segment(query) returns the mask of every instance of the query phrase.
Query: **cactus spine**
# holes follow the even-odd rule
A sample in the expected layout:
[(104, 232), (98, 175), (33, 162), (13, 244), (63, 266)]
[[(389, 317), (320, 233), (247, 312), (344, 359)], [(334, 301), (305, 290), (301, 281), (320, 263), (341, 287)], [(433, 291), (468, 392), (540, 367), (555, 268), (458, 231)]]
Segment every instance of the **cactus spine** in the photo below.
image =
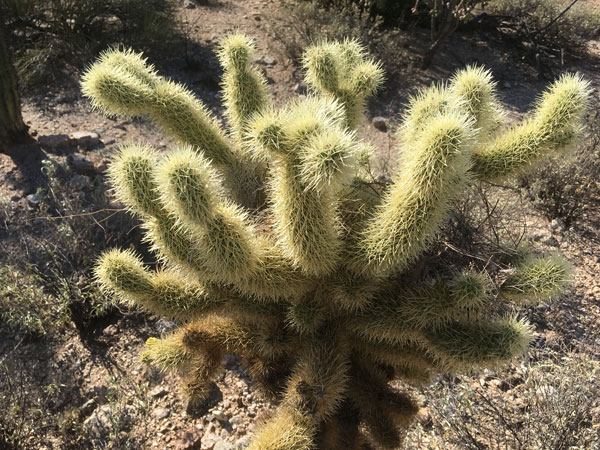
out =
[[(530, 118), (515, 127), (502, 129), (502, 112), (489, 71), (469, 66), (445, 84), (431, 87), (413, 98), (399, 132), (402, 161), (390, 187), (384, 191), (373, 190), (362, 170), (371, 148), (357, 137), (355, 129), (367, 97), (375, 92), (383, 78), (381, 69), (356, 42), (324, 43), (307, 50), (304, 61), (307, 81), (314, 92), (277, 110), (271, 105), (262, 75), (252, 66), (253, 43), (243, 35), (229, 35), (218, 52), (225, 71), (223, 83), (226, 113), (231, 130), (228, 136), (204, 105), (182, 86), (160, 77), (141, 55), (114, 50), (103, 54), (84, 76), (83, 89), (95, 107), (109, 114), (148, 117), (181, 143), (163, 156), (147, 145), (124, 145), (110, 167), (110, 178), (118, 199), (143, 220), (146, 236), (162, 265), (152, 274), (134, 252), (113, 250), (101, 256), (96, 271), (99, 282), (123, 302), (181, 321), (181, 328), (162, 339), (149, 339), (143, 359), (162, 368), (177, 368), (182, 372), (185, 392), (192, 398), (204, 396), (224, 353), (236, 353), (244, 360), (257, 385), (280, 402), (276, 415), (259, 429), (250, 446), (252, 450), (396, 448), (418, 408), (409, 396), (391, 387), (392, 379), (423, 383), (434, 373), (501, 364), (524, 353), (532, 338), (532, 326), (517, 317), (496, 313), (502, 301), (526, 305), (558, 296), (569, 283), (569, 265), (558, 256), (525, 255), (515, 259), (513, 273), (498, 287), (487, 273), (471, 269), (440, 274), (436, 279), (412, 281), (406, 275), (444, 222), (451, 200), (459, 197), (469, 183), (511, 176), (540, 161), (545, 155), (571, 147), (579, 132), (589, 92), (587, 84), (578, 75), (564, 75), (544, 94)], [(264, 188), (269, 202), (261, 209), (256, 193)]]

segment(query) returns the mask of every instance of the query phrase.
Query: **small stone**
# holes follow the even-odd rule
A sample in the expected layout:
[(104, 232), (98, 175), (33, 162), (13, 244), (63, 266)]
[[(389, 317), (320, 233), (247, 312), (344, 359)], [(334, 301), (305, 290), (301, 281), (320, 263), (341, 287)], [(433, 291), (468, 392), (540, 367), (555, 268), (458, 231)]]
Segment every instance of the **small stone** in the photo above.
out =
[(594, 253), (593, 248), (589, 247), (591, 248), (587, 248), (585, 251), (586, 254), (588, 254), (592, 255)]
[(557, 239), (555, 237), (551, 236), (550, 236), (544, 240), (543, 243), (546, 245), (554, 247), (559, 247), (559, 243)]
[(227, 416), (224, 412), (220, 410), (216, 410), (213, 414), (216, 420), (217, 420), (220, 422), (226, 422), (228, 421), (228, 417)]
[(234, 448), (236, 450), (241, 450), (245, 449), (250, 445), (251, 439), (249, 436), (244, 436), (237, 441)]
[(30, 206), (37, 206), (39, 205), (41, 201), (40, 197), (37, 194), (33, 193), (35, 194), (30, 194), (26, 196), (26, 199)]
[(161, 420), (166, 418), (170, 415), (170, 411), (164, 408), (157, 408), (151, 414), (153, 418), (157, 420)]
[(195, 2), (189, 0), (185, 2), (185, 8), (190, 9), (195, 9), (197, 6)]
[(79, 407), (79, 413), (81, 417), (86, 417), (90, 415), (93, 412), (97, 405), (95, 399), (88, 399), (84, 404)]
[(80, 132), (75, 132), (70, 135), (73, 144), (83, 147), (88, 148), (96, 145), (100, 142), (100, 138), (99, 134), (95, 132), (79, 131)]
[(263, 64), (269, 67), (273, 67), (277, 62), (276, 59), (271, 56), (265, 55), (259, 60), (259, 63)]
[(232, 426), (237, 426), (243, 422), (243, 420), (241, 416), (238, 415), (231, 417), (230, 421), (229, 421)]
[(38, 142), (40, 146), (45, 147), (54, 148), (65, 147), (67, 146), (72, 142), (69, 136), (65, 134), (53, 134), (51, 135), (43, 135), (38, 137)]
[(86, 188), (90, 185), (90, 181), (88, 177), (83, 175), (76, 174), (71, 178), (70, 183), (73, 188), (77, 190), (83, 190)]
[(504, 81), (503, 83), (503, 87), (507, 89), (511, 88), (512, 86), (512, 84), (508, 81)]
[(388, 121), (385, 117), (377, 116), (372, 119), (372, 123), (375, 128), (381, 131), (387, 131), (388, 125)]
[(557, 231), (562, 231), (566, 229), (566, 226), (563, 220), (559, 218), (555, 218), (557, 219), (553, 219), (550, 224), (551, 229)]
[(235, 448), (234, 447), (231, 443), (224, 441), (219, 441), (214, 445), (213, 450), (232, 450)]
[(214, 449), (214, 446), (221, 440), (217, 435), (210, 433), (204, 435), (201, 440), (201, 444), (204, 449), (210, 450)]
[(108, 326), (103, 330), (103, 334), (106, 336), (113, 336), (117, 334), (118, 330), (117, 326), (113, 324)]
[(200, 449), (201, 442), (202, 436), (202, 432), (197, 429), (193, 429), (183, 433), (180, 438), (176, 446), (176, 450), (189, 450)]
[(165, 388), (159, 385), (152, 389), (149, 393), (150, 397), (155, 398), (159, 398), (167, 394), (168, 392)]
[(79, 155), (71, 155), (67, 158), (68, 164), (72, 167), (73, 171), (79, 174), (84, 175), (91, 175), (95, 173), (95, 167), (93, 162)]

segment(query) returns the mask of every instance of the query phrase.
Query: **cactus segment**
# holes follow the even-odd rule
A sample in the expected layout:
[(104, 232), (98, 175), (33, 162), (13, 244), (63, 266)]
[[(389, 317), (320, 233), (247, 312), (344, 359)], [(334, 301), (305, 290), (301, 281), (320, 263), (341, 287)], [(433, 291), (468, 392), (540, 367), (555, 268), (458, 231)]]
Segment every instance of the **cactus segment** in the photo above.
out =
[(566, 74), (561, 77), (543, 94), (532, 116), (522, 124), (511, 128), (484, 147), (478, 149), (473, 155), (473, 172), (479, 179), (494, 180), (522, 172), (549, 155), (569, 149), (581, 133), (582, 120), (590, 93), (589, 83), (576, 74)]
[(535, 304), (553, 299), (564, 293), (570, 283), (572, 272), (572, 267), (565, 259), (558, 255), (552, 255), (550, 256), (531, 256), (527, 257), (517, 265), (514, 273), (508, 277), (501, 287), (500, 291), (503, 296), (514, 302), (522, 304)]

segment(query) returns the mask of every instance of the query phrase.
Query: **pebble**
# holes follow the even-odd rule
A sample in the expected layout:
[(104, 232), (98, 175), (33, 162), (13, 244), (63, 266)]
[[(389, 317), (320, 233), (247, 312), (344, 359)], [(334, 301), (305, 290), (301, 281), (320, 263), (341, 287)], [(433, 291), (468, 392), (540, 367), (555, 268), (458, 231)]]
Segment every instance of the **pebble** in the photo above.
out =
[(95, 173), (95, 167), (93, 162), (79, 155), (71, 155), (67, 158), (68, 164), (72, 167), (73, 171), (81, 175), (91, 175)]
[(387, 131), (388, 125), (388, 121), (385, 117), (377, 116), (372, 119), (372, 125), (377, 129), (381, 131)]
[(96, 145), (100, 142), (100, 137), (98, 133), (94, 132), (82, 131), (71, 133), (70, 138), (72, 144), (87, 148), (92, 147)]
[(157, 408), (151, 414), (153, 418), (157, 420), (161, 420), (166, 418), (170, 415), (170, 411), (165, 408)]
[(201, 439), (201, 444), (203, 448), (208, 449), (214, 449), (214, 447), (221, 439), (217, 435), (210, 433), (209, 434), (205, 434)]
[(168, 392), (165, 388), (159, 385), (160, 386), (157, 386), (150, 391), (149, 394), (152, 398), (158, 398), (163, 396), (167, 394)]
[(37, 206), (39, 205), (41, 201), (40, 197), (37, 194), (33, 193), (35, 194), (30, 194), (26, 196), (26, 199), (30, 206)]
[(306, 85), (302, 83), (297, 83), (294, 87), (294, 92), (300, 95), (306, 95), (308, 91), (308, 89)]
[(45, 147), (54, 148), (65, 147), (67, 146), (72, 142), (69, 136), (65, 134), (53, 134), (51, 135), (42, 135), (38, 137), (38, 142), (40, 146)]
[(234, 448), (236, 450), (242, 450), (246, 448), (250, 445), (251, 439), (249, 436), (244, 436), (237, 441)]
[(95, 400), (96, 399), (88, 399), (84, 404), (79, 407), (79, 410), (80, 416), (85, 417), (89, 416), (94, 410), (96, 408), (97, 404)]
[(117, 326), (113, 324), (106, 327), (103, 331), (103, 335), (108, 336), (113, 336), (117, 334), (118, 330)]
[(76, 174), (71, 178), (70, 183), (73, 188), (77, 190), (83, 190), (89, 186), (90, 184), (90, 180), (87, 176)]
[(234, 446), (232, 444), (225, 441), (219, 441), (214, 445), (213, 450), (233, 450), (234, 448)]

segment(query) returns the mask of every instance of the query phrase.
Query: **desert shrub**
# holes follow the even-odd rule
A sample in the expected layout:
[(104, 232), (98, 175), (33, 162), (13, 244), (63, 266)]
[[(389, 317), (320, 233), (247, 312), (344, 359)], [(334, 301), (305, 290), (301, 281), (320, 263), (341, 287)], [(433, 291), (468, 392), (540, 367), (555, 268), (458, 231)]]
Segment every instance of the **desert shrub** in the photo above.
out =
[(127, 215), (112, 206), (103, 177), (98, 175), (92, 178), (74, 174), (68, 166), (51, 159), (47, 159), (42, 162), (42, 170), (46, 178), (46, 184), (35, 193), (40, 200), (39, 213), (44, 229), (44, 234), (29, 237), (36, 251), (34, 256), (29, 261), (43, 285), (45, 290), (68, 306), (70, 317), (80, 329), (85, 330), (94, 318), (107, 312), (110, 308), (110, 302), (106, 302), (93, 279), (94, 253), (108, 247), (122, 242), (122, 234), (114, 232), (124, 227), (133, 228), (134, 224)]
[(56, 328), (69, 319), (66, 298), (56, 298), (44, 292), (42, 280), (36, 275), (34, 270), (25, 270), (9, 265), (0, 267), (0, 318), (10, 326), (16, 328), (33, 335), (44, 335), (51, 329)]
[(426, 390), (433, 424), (433, 432), (447, 447), (470, 450), (495, 450), (508, 449), (531, 450), (553, 450), (562, 449), (585, 450), (598, 448), (598, 427), (600, 423), (600, 361), (592, 354), (546, 351), (542, 360), (519, 366), (502, 376), (488, 375), (478, 379), (463, 377), (438, 383)]
[(58, 62), (80, 66), (101, 49), (109, 45), (126, 44), (135, 48), (146, 49), (150, 48), (157, 53), (175, 43), (179, 42), (178, 29), (175, 23), (176, 0), (4, 0), (0, 4), (0, 17), (11, 40), (15, 55), (15, 63), (22, 87), (42, 81), (45, 77), (54, 74)]
[(333, 8), (339, 10), (356, 10), (363, 13), (367, 13), (373, 17), (379, 16), (390, 22), (395, 21), (406, 15), (410, 9), (414, 6), (415, 0), (315, 0), (318, 5), (325, 8)]
[(285, 1), (281, 6), (268, 15), (267, 22), (274, 37), (283, 54), (291, 63), (296, 65), (300, 63), (304, 49), (311, 45), (327, 40), (334, 40), (353, 39), (368, 45), (369, 49), (384, 65), (384, 69), (388, 75), (398, 74), (405, 65), (406, 59), (406, 51), (403, 46), (406, 42), (406, 34), (399, 29), (395, 28), (382, 28), (382, 18), (363, 13), (357, 5), (348, 4), (342, 13), (335, 9), (324, 8), (318, 2), (312, 1), (305, 2)]
[(588, 129), (584, 140), (571, 157), (567, 159), (554, 158), (546, 165), (521, 178), (520, 182), (528, 197), (539, 210), (549, 219), (561, 219), (567, 227), (573, 225), (587, 213), (597, 209), (600, 205), (600, 114), (596, 111), (591, 113), (588, 122)]
[(537, 51), (549, 52), (554, 56), (560, 56), (561, 51), (576, 53), (581, 53), (585, 51), (590, 40), (596, 38), (600, 32), (600, 8), (593, 3), (580, 1), (576, 3), (561, 16), (573, 0), (493, 0), (488, 3), (490, 12), (504, 16), (512, 24), (513, 32), (529, 45), (533, 45)]
[(400, 382), (426, 382), (431, 375), (500, 365), (526, 352), (533, 337), (533, 326), (515, 316), (514, 307), (539, 303), (559, 296), (570, 282), (570, 265), (558, 255), (537, 255), (530, 249), (514, 255), (502, 275), (489, 260), (469, 256), (459, 265), (427, 252), (453, 205), (474, 181), (500, 180), (527, 170), (547, 155), (569, 148), (579, 133), (589, 94), (589, 84), (576, 75), (561, 76), (543, 95), (529, 120), (505, 129), (501, 125), (503, 116), (490, 73), (473, 66), (459, 72), (446, 84), (435, 85), (413, 97), (400, 131), (401, 163), (387, 186), (377, 185), (365, 169), (373, 148), (358, 138), (356, 129), (366, 102), (383, 80), (381, 67), (356, 41), (323, 42), (306, 50), (303, 60), (305, 79), (313, 92), (277, 109), (272, 103), (263, 74), (252, 65), (254, 45), (246, 35), (228, 34), (218, 53), (224, 69), (222, 88), (229, 134), (190, 90), (159, 75), (139, 53), (108, 51), (84, 74), (83, 89), (96, 108), (108, 114), (151, 119), (180, 143), (165, 155), (146, 144), (123, 145), (108, 170), (117, 197), (142, 219), (147, 240), (162, 263), (156, 271), (149, 270), (139, 255), (127, 248), (104, 252), (95, 271), (101, 285), (123, 303), (183, 322), (180, 327), (160, 339), (150, 338), (141, 359), (160, 368), (178, 369), (183, 375), (183, 389), (192, 402), (207, 398), (212, 380), (220, 372), (224, 353), (236, 353), (243, 359), (256, 385), (280, 403), (275, 415), (259, 428), (248, 449), (264, 450), (364, 448), (396, 448), (419, 408)]

